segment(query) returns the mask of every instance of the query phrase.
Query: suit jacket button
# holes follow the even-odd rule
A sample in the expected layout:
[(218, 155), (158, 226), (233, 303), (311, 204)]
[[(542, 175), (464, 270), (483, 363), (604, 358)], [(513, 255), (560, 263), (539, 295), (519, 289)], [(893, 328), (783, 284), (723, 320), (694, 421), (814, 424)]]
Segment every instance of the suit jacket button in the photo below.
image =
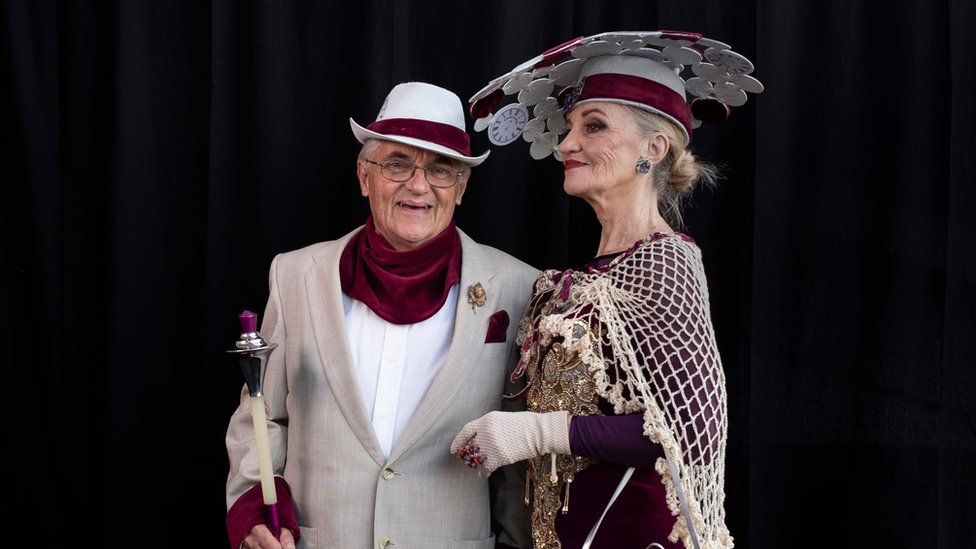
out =
[(384, 537), (379, 540), (378, 547), (380, 549), (388, 549), (392, 546), (397, 544), (392, 542), (389, 538), (385, 537)]
[(384, 468), (381, 474), (381, 475), (384, 480), (390, 480), (394, 479), (396, 474), (393, 470), (389, 468)]

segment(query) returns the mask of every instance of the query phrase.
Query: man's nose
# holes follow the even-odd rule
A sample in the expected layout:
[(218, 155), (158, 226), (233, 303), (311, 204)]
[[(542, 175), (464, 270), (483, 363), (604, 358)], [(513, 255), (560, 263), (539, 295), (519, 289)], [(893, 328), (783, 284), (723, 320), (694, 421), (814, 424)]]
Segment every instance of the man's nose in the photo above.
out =
[(429, 184), (426, 179), (426, 173), (424, 169), (419, 166), (415, 166), (411, 178), (404, 182), (405, 187), (411, 192), (418, 194), (425, 194), (429, 188)]

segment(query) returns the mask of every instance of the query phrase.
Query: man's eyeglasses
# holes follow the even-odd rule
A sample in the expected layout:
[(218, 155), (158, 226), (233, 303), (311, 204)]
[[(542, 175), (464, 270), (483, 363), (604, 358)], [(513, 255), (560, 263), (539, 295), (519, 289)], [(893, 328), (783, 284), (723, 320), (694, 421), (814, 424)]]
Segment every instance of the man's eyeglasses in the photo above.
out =
[(385, 178), (395, 182), (405, 182), (412, 178), (417, 168), (424, 172), (426, 181), (433, 187), (448, 188), (456, 184), (464, 173), (444, 165), (436, 165), (424, 167), (417, 166), (415, 163), (400, 159), (393, 159), (377, 162), (367, 159), (363, 159), (365, 162), (379, 166), (382, 174)]

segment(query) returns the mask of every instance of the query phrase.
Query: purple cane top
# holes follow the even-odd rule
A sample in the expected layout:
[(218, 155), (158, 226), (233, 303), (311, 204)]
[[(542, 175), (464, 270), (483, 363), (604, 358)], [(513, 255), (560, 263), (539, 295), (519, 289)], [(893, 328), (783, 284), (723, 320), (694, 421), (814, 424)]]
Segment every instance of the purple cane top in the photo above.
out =
[(246, 310), (239, 315), (239, 320), (241, 329), (241, 333), (252, 333), (257, 331), (257, 315), (253, 312)]
[[(576, 475), (570, 492), (569, 513), (557, 513), (556, 530), (564, 549), (578, 549), (600, 516), (627, 468), (635, 465), (635, 472), (606, 516), (592, 545), (592, 549), (617, 549), (625, 547), (643, 547), (657, 542), (667, 549), (681, 549), (681, 544), (666, 540), (676, 521), (667, 505), (665, 488), (661, 477), (653, 468), (656, 459), (664, 456), (661, 446), (648, 440), (643, 434), (643, 414), (615, 415), (609, 402), (600, 399), (602, 415), (573, 417), (570, 428), (570, 447), (573, 454), (600, 460)], [(579, 270), (590, 272), (604, 270), (619, 256), (635, 249), (596, 257)], [(690, 237), (676, 232), (680, 238), (691, 241)], [(651, 238), (663, 238), (668, 235), (661, 233)]]

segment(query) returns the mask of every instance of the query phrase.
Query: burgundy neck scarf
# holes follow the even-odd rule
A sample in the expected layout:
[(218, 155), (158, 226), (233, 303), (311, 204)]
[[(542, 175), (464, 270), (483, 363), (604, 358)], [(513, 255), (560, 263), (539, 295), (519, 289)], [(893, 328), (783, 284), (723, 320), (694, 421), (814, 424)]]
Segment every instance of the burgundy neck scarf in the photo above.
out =
[(445, 303), (451, 287), (460, 281), (461, 251), (460, 238), (453, 222), (441, 233), (419, 248), (398, 252), (377, 232), (370, 216), (362, 230), (351, 238), (341, 255), (339, 268), (342, 291), (351, 298), (361, 301), (380, 317), (393, 324), (412, 324), (428, 319), (436, 313)]

